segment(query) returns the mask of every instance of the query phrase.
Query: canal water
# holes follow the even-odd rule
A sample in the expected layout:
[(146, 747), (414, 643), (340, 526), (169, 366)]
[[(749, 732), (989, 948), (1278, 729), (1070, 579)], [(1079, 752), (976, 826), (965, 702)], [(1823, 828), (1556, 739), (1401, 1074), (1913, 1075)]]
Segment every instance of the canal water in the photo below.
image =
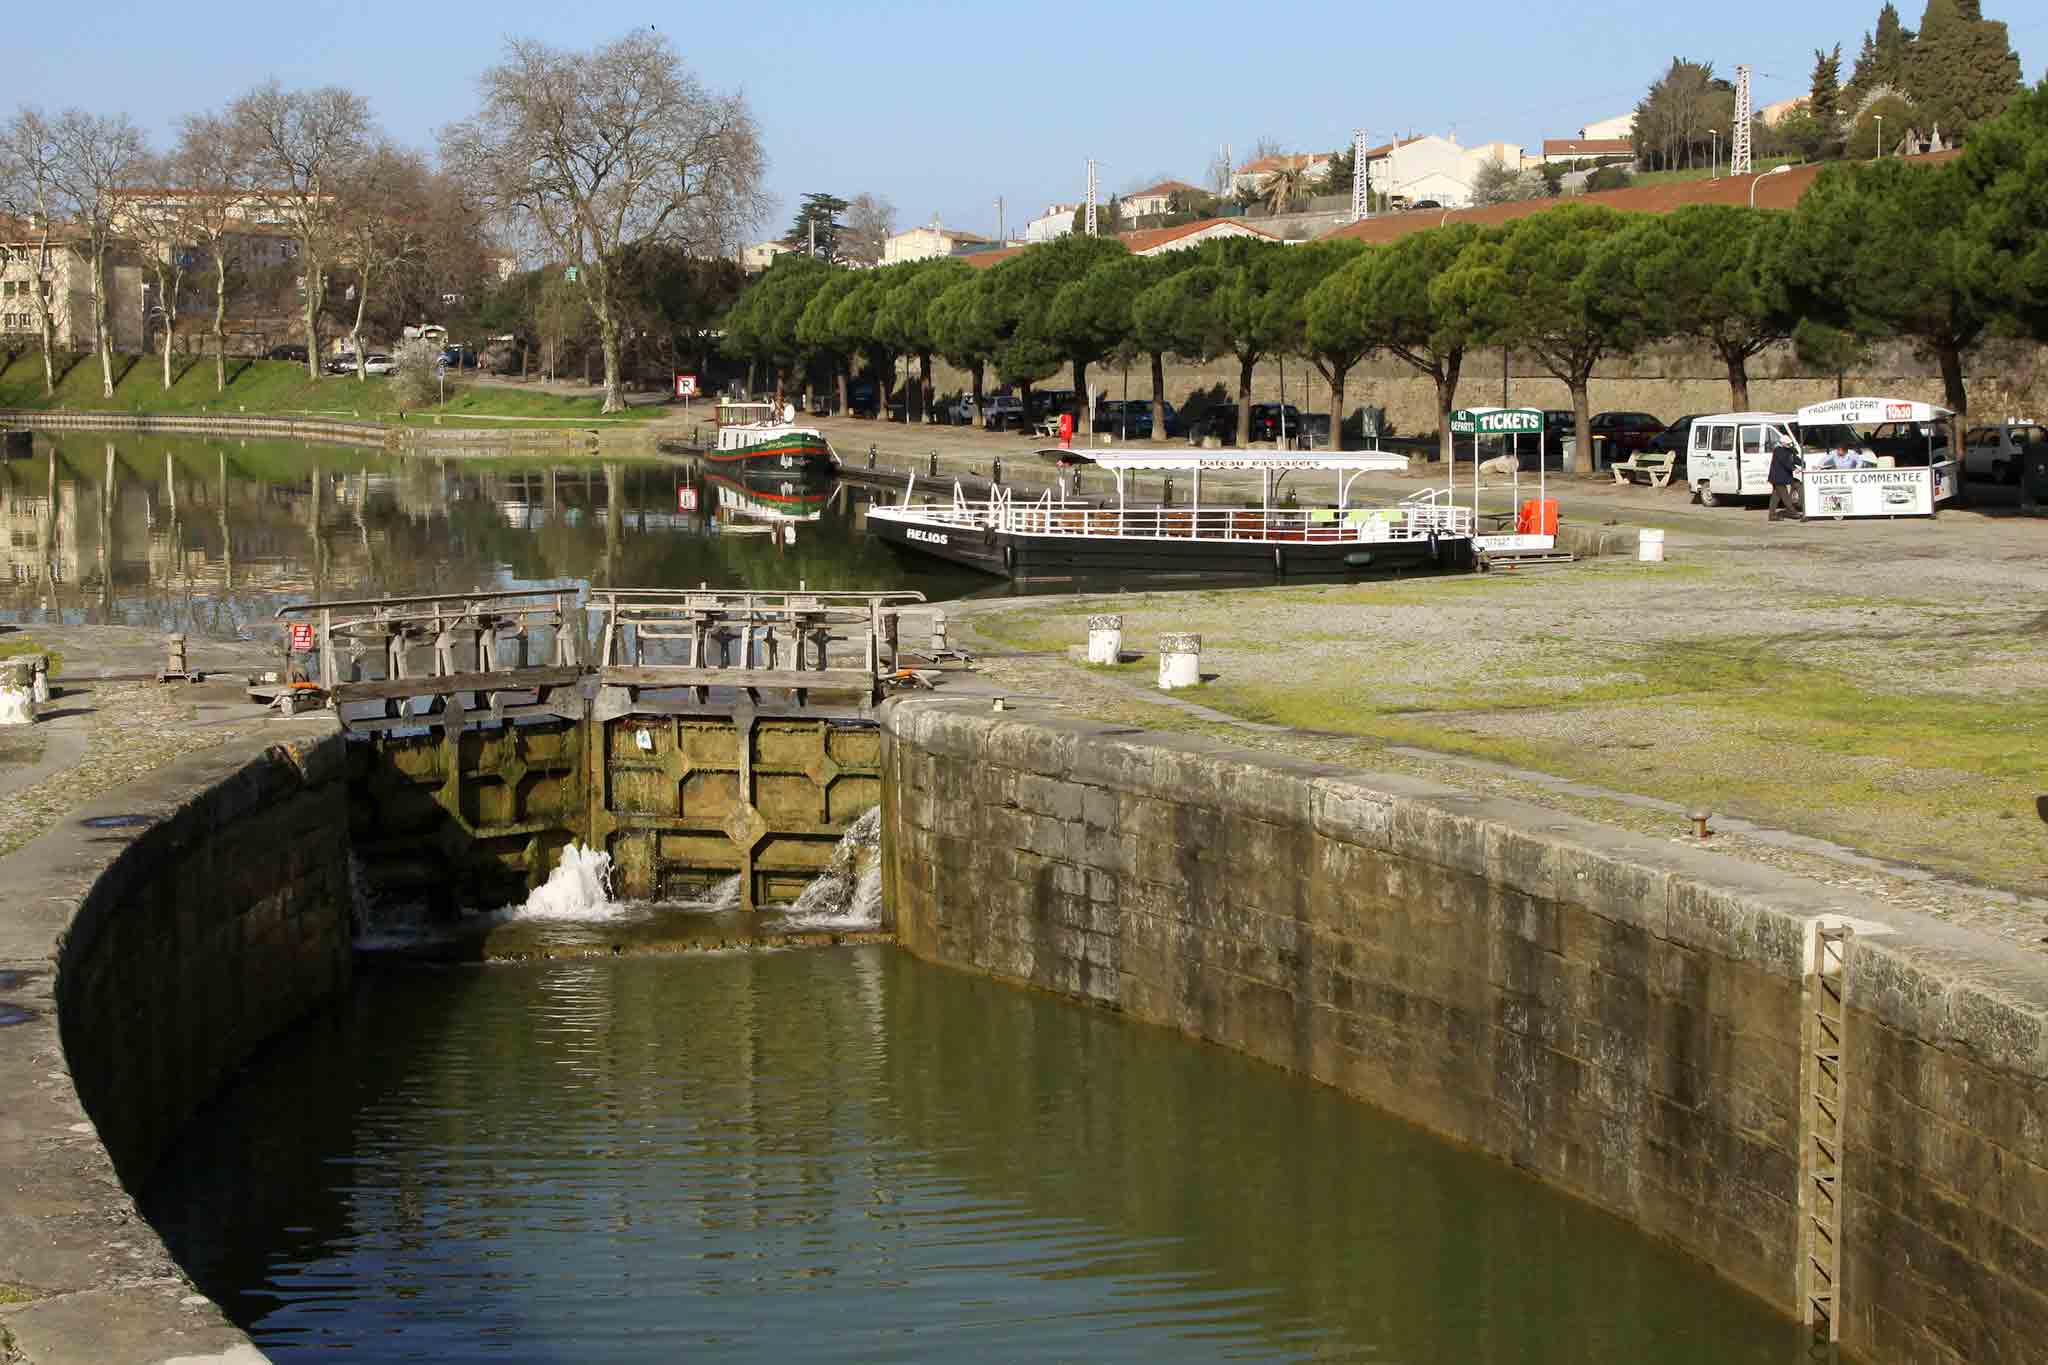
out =
[(742, 478), (668, 458), (409, 456), (292, 441), (162, 438), (115, 434), (36, 436), (34, 457), (0, 461), (0, 621), (120, 624), (215, 638), (272, 638), (275, 609), (288, 603), (439, 591), (513, 589), (544, 585), (787, 587), (802, 581), (824, 590), (922, 589), (934, 601), (997, 587), (985, 577), (930, 561), (905, 560), (864, 533), (864, 489), (773, 477)]
[(271, 1049), (230, 1094), (193, 1124), (146, 1193), (145, 1207), (187, 1269), (279, 1360), (342, 1350), (378, 1360), (1210, 1360), (1251, 1358), (1490, 1362), (1782, 1362), (1804, 1358), (1797, 1328), (1616, 1220), (1285, 1073), (1118, 1017), (921, 963), (893, 947), (868, 947), (369, 972), (346, 1003)]

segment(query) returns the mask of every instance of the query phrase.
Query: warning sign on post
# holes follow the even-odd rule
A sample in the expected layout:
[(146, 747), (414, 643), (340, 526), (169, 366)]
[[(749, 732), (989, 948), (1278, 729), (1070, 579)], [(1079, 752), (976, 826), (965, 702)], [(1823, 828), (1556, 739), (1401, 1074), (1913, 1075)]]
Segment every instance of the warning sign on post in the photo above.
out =
[(698, 509), (698, 490), (692, 485), (684, 484), (677, 487), (677, 506), (679, 512), (692, 512)]
[(289, 647), (294, 652), (310, 652), (314, 646), (314, 628), (310, 622), (295, 622), (289, 624)]

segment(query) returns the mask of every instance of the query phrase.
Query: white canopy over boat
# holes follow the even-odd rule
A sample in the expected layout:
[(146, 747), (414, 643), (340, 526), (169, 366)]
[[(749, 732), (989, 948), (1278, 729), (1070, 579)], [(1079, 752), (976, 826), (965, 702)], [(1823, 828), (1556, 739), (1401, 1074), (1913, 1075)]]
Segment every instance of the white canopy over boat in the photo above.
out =
[(1193, 507), (1200, 507), (1201, 479), (1204, 473), (1256, 473), (1261, 476), (1262, 506), (1270, 507), (1285, 475), (1300, 472), (1329, 472), (1338, 475), (1337, 507), (1347, 507), (1352, 483), (1362, 474), (1406, 471), (1409, 462), (1404, 455), (1378, 451), (1316, 453), (1307, 451), (1220, 449), (1186, 451), (1108, 448), (1092, 451), (1043, 446), (1034, 453), (1072, 464), (1092, 464), (1109, 473), (1115, 482), (1119, 507), (1126, 503), (1125, 473), (1141, 472), (1186, 473), (1192, 480)]
[(1943, 407), (1915, 400), (1866, 396), (1839, 398), (1809, 405), (1798, 410), (1796, 418), (1800, 425), (1837, 424), (1855, 426), (1871, 426), (1894, 422), (1926, 422), (1945, 421), (1955, 414)]
[(1245, 472), (1288, 471), (1399, 472), (1408, 468), (1407, 456), (1384, 451), (1325, 452), (1231, 449), (1205, 450), (1141, 450), (1128, 449), (1075, 450), (1062, 447), (1044, 447), (1035, 452), (1040, 456), (1091, 464), (1106, 470), (1165, 472), (1192, 470)]

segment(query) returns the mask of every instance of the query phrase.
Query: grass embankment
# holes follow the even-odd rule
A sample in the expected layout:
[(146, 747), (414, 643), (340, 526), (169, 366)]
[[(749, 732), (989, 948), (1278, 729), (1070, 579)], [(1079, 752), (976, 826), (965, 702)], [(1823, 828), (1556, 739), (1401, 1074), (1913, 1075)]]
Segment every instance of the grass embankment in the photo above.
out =
[(49, 658), (49, 674), (54, 677), (61, 674), (62, 652), (46, 649), (31, 637), (14, 633), (0, 633), (0, 660), (24, 655), (47, 654)]
[[(2048, 891), (2048, 836), (2033, 807), (2048, 784), (2048, 638), (2013, 629), (2001, 604), (1779, 592), (1739, 568), (1585, 564), (1565, 575), (1457, 579), (1128, 597), (1121, 604), (1126, 644), (1147, 651), (1162, 631), (1197, 631), (1213, 682), (1185, 695), (1227, 715), (1355, 741), (1365, 762), (1375, 748), (1398, 744), (1490, 760), (1743, 818), (2034, 893)], [(1086, 638), (1087, 616), (1106, 607), (1099, 599), (972, 615), (969, 628), (1000, 647), (1063, 652)], [(1159, 727), (1203, 728), (1203, 721), (1155, 707)], [(1701, 610), (1728, 601), (1772, 604), (1764, 611)], [(1150, 658), (1127, 680), (1150, 686)], [(1083, 664), (1043, 662), (1054, 674)]]
[(361, 381), (352, 375), (310, 378), (304, 365), (293, 362), (229, 358), (227, 390), (216, 390), (214, 362), (208, 357), (173, 357), (174, 385), (163, 388), (160, 357), (116, 356), (114, 397), (105, 398), (97, 356), (61, 357), (56, 394), (44, 394), (41, 354), (31, 351), (8, 356), (0, 354), (0, 407), (42, 411), (112, 412), (163, 415), (238, 415), (311, 416), (423, 426), (440, 425), (512, 426), (638, 425), (671, 411), (664, 405), (634, 407), (621, 414), (603, 415), (601, 397), (579, 397), (487, 384), (450, 384), (446, 405), (402, 412), (391, 396), (389, 379), (373, 376)]

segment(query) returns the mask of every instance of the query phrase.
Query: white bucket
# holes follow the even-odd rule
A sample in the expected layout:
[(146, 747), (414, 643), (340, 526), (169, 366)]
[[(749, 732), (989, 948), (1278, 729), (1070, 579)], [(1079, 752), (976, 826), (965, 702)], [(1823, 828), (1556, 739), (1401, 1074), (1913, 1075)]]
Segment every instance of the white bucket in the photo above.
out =
[(1160, 646), (1159, 687), (1162, 691), (1197, 686), (1201, 683), (1200, 664), (1200, 636), (1196, 634), (1168, 634), (1161, 637)]
[(1665, 533), (1663, 529), (1645, 528), (1639, 531), (1638, 562), (1651, 563), (1659, 563), (1664, 561)]
[(1122, 632), (1120, 615), (1094, 615), (1089, 618), (1088, 647), (1088, 662), (1092, 665), (1115, 665), (1121, 663), (1121, 646)]

